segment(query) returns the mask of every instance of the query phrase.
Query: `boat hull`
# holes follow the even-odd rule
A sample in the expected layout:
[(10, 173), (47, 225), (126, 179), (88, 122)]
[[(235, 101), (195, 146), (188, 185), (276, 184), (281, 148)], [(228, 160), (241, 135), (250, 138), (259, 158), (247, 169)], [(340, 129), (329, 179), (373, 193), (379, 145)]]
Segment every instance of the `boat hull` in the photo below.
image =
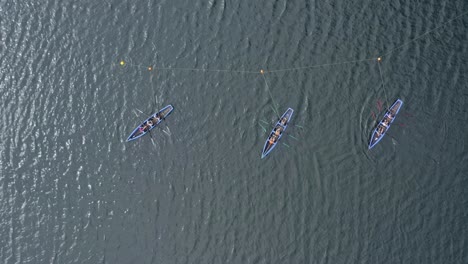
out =
[(399, 111), (403, 104), (403, 101), (399, 99), (398, 98), (385, 114), (382, 120), (381, 120), (377, 126), (373, 131), (369, 144), (368, 148), (370, 149), (374, 147), (383, 138), (385, 134), (388, 130), (395, 119)]
[[(135, 128), (127, 139), (127, 142), (135, 140), (145, 135), (154, 128), (158, 125), (168, 116), (172, 113), (173, 109), (174, 109), (172, 105), (167, 105), (167, 106), (163, 108), (146, 119), (145, 121)], [(149, 120), (152, 124), (150, 125)]]
[[(275, 125), (275, 126), (269, 135), (264, 145), (261, 158), (263, 159), (264, 158), (269, 155), (269, 154), (276, 146), (278, 142), (284, 133), (292, 117), (294, 111), (290, 108), (289, 107), (286, 111)], [(276, 135), (277, 130), (279, 130), (279, 135)], [(273, 143), (269, 140), (273, 138)]]

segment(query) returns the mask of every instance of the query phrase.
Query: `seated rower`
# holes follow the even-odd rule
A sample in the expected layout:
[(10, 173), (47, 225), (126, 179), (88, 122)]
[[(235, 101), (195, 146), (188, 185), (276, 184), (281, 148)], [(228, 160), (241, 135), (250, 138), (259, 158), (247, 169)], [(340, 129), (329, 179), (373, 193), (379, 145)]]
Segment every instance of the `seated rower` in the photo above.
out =
[(287, 118), (285, 117), (281, 119), (281, 123), (284, 127), (285, 126), (287, 122)]
[(157, 116), (158, 120), (165, 120), (165, 116), (158, 113), (157, 112), (156, 118)]
[(151, 121), (147, 121), (142, 127), (144, 132), (146, 132), (151, 128), (152, 124), (152, 123)]
[(282, 130), (281, 126), (280, 128), (279, 126), (277, 129), (276, 127), (275, 134), (277, 136), (279, 136), (281, 134)]
[(277, 136), (274, 134), (270, 137), (269, 142), (270, 144), (274, 144), (276, 142)]
[(385, 127), (384, 126), (380, 126), (378, 130), (379, 134), (381, 134), (385, 132)]
[(274, 140), (272, 136), (269, 140), (269, 144), (272, 145), (270, 144), (274, 144)]

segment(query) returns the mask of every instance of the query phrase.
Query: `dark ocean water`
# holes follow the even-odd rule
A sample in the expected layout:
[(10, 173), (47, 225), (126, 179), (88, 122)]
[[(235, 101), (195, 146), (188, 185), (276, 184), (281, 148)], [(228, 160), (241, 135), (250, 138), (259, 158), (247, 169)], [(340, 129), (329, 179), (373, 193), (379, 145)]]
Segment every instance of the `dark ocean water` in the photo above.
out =
[[(468, 263), (468, 5), (464, 0), (420, 1), (198, 1), (88, 1), (22, 1), (0, 0), (0, 263), (425, 263)], [(387, 136), (371, 151), (366, 148), (373, 128), (388, 106), (400, 97), (405, 103)], [(282, 143), (265, 159), (259, 159), (267, 134), (277, 119), (289, 106), (296, 111)], [(151, 113), (168, 104), (175, 106), (173, 114), (151, 135), (126, 144), (130, 132)]]

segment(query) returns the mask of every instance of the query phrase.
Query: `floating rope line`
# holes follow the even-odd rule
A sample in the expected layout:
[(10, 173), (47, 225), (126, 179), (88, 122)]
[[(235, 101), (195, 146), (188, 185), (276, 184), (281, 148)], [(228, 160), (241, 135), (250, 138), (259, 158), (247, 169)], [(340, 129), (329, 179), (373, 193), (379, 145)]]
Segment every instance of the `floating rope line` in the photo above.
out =
[(459, 15), (454, 18), (447, 21), (443, 23), (439, 26), (432, 29), (424, 33), (405, 43), (397, 47), (392, 49), (383, 55), (384, 56), (386, 56), (394, 52), (394, 51), (406, 46), (411, 43), (432, 32), (438, 29), (455, 20), (459, 18), (468, 14), (468, 11), (465, 12)]
[[(259, 71), (237, 70), (216, 69), (196, 68), (170, 67), (154, 67), (150, 66), (148, 67), (138, 64), (128, 63), (129, 66), (133, 66), (137, 67), (146, 68), (150, 71), (153, 70), (178, 70), (193, 71), (216, 72), (225, 72), (242, 73), (255, 74), (259, 74)], [(285, 72), (283, 71), (305, 70), (315, 68), (325, 67), (338, 65), (345, 64), (376, 60), (376, 58), (368, 58), (366, 59), (355, 60), (333, 63), (328, 63), (309, 66), (282, 69), (272, 70), (261, 70), (260, 74), (268, 73)], [(120, 63), (121, 66), (125, 66), (127, 63), (122, 60)]]
[(214, 72), (226, 72), (243, 73), (258, 74), (258, 71), (237, 70), (216, 69), (198, 68), (193, 68), (173, 67), (161, 67), (145, 66), (138, 64), (128, 63), (123, 60), (122, 59), (119, 63), (122, 67), (128, 64), (130, 66), (143, 68), (147, 68), (148, 71), (157, 70), (178, 70), (193, 71)]
[(382, 88), (383, 89), (387, 104), (387, 108), (389, 108), (389, 107), (388, 103), (389, 105), (388, 97), (386, 93), (385, 86), (384, 88), (384, 83), (383, 76), (380, 64), (381, 60), (381, 58), (380, 56), (377, 60), (377, 63), (380, 75)]
[[(396, 51), (439, 29), (451, 22), (464, 16), (468, 14), (468, 11), (466, 11), (430, 30), (406, 42), (401, 45), (389, 50), (378, 58), (370, 58), (354, 60), (339, 62), (320, 64), (308, 66), (289, 68), (269, 70), (261, 70), (260, 73), (264, 80), (269, 94), (272, 100), (273, 104), (272, 108), (278, 117), (279, 118), (279, 113), (276, 107), (277, 106), (272, 95), (267, 81), (264, 75), (266, 73), (274, 73), (291, 71), (306, 70), (317, 68), (333, 66), (347, 64), (364, 62), (377, 60), (382, 86), (387, 103), (388, 103), (388, 98), (385, 89), (384, 84), (383, 75), (380, 64), (381, 59), (383, 56), (387, 56)], [(157, 70), (181, 70), (190, 71), (213, 72), (228, 72), (233, 73), (254, 74), (258, 74), (258, 71), (236, 70), (218, 69), (196, 68), (163, 67), (154, 67), (150, 66), (146, 67), (145, 66), (131, 63), (128, 65), (143, 68), (147, 68), (148, 71)], [(120, 66), (124, 67), (127, 63), (121, 59)], [(153, 46), (156, 50), (156, 46), (152, 43)]]
[[(123, 67), (128, 64), (130, 66), (144, 68), (148, 68), (144, 66), (139, 64), (128, 63), (123, 60), (122, 59), (119, 63), (121, 67), (122, 66)], [(149, 66), (148, 69), (150, 68)]]
[(364, 59), (348, 61), (333, 63), (320, 64), (316, 65), (300, 67), (292, 68), (281, 69), (273, 70), (268, 70), (265, 72), (272, 73), (287, 71), (300, 70), (305, 70), (315, 68), (331, 66), (345, 64), (351, 63), (355, 63), (367, 61), (371, 61), (377, 59), (375, 58), (366, 58), (368, 59)]
[[(258, 74), (258, 71), (236, 70), (217, 69), (195, 68), (164, 67), (146, 67), (141, 65), (133, 64), (129, 63), (130, 66), (134, 66), (139, 67), (148, 68), (150, 71), (154, 69), (159, 70), (181, 70), (194, 71), (217, 72), (226, 72), (245, 73)], [(290, 68), (271, 70), (262, 71), (261, 73), (271, 73), (287, 71), (302, 70), (331, 66), (339, 65), (343, 64), (363, 62), (377, 59), (379, 58), (366, 58), (368, 59), (363, 59), (331, 63), (322, 64), (307, 66)], [(388, 55), (399, 49), (400, 49), (417, 40), (444, 26), (453, 21), (468, 14), (468, 11), (466, 11), (457, 16), (426, 32), (420, 35), (405, 43), (390, 50), (385, 53), (380, 58)], [(123, 60), (119, 62), (121, 66), (125, 66), (126, 63)], [(156, 48), (156, 46), (152, 42), (153, 47)]]
[(258, 74), (258, 71), (254, 71), (238, 70), (230, 70), (220, 69), (218, 70), (214, 69), (196, 68), (186, 68), (168, 67), (167, 68), (161, 67), (156, 67), (153, 69), (158, 70), (178, 70), (195, 71), (214, 72), (226, 72), (243, 73)]
[(278, 117), (279, 118), (280, 118), (278, 110), (276, 108), (276, 104), (272, 95), (270, 91), (268, 83), (264, 75), (264, 70), (261, 70), (260, 72), (265, 82), (267, 89), (268, 92), (271, 98), (273, 103), (273, 107), (272, 107), (274, 111)]

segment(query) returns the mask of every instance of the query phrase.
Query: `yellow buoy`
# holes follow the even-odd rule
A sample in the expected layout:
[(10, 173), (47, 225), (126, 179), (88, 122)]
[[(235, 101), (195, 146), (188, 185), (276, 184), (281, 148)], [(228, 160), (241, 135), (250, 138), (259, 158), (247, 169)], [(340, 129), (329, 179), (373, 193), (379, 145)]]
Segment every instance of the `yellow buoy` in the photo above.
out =
[(264, 74), (264, 70), (262, 68), (260, 71), (261, 74)]
[(153, 67), (152, 69), (152, 66), (149, 66), (148, 69), (148, 71), (152, 71)]
[(123, 66), (125, 65), (125, 63), (122, 59), (122, 61), (120, 61), (120, 65)]
[(381, 61), (381, 57), (379, 57), (376, 59), (380, 62)]

